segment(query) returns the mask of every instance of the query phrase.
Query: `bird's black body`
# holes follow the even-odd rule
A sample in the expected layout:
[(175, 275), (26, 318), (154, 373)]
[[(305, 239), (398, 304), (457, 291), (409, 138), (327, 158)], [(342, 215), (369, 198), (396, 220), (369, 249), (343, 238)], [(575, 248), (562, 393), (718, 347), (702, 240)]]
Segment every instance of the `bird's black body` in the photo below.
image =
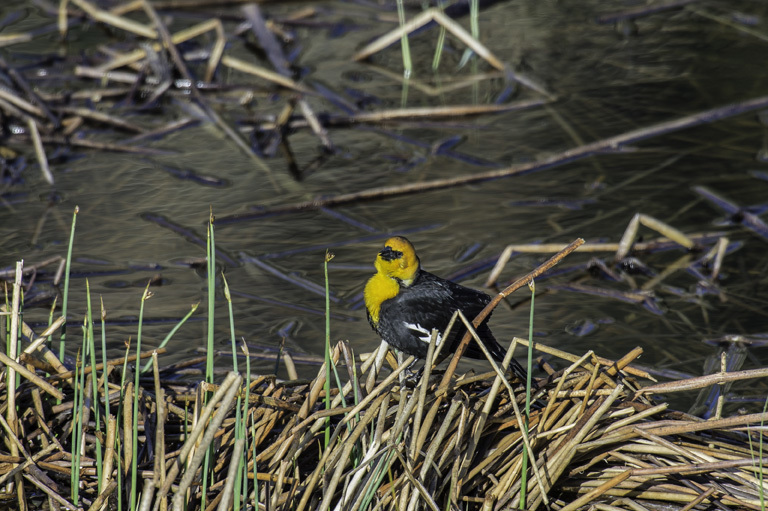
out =
[[(366, 303), (369, 321), (374, 330), (390, 345), (405, 353), (422, 359), (426, 357), (432, 329), (436, 329), (442, 335), (456, 310), (460, 310), (470, 322), (487, 306), (491, 299), (486, 293), (465, 287), (422, 270), (411, 244), (403, 238), (392, 238), (378, 255), (377, 264), (378, 273), (366, 285)], [(492, 357), (498, 362), (503, 361), (506, 351), (496, 340), (487, 324), (487, 318), (475, 330)], [(445, 343), (441, 350), (441, 359), (453, 354), (467, 330), (462, 321), (456, 320), (447, 338), (438, 340), (441, 344)], [(467, 347), (464, 356), (475, 359), (486, 359), (485, 354), (473, 339)], [(513, 358), (509, 368), (521, 379), (526, 379), (526, 370)], [(394, 263), (402, 261), (406, 262), (395, 267)]]
[[(401, 287), (400, 291), (395, 297), (382, 302), (379, 323), (372, 326), (390, 345), (408, 354), (421, 358), (426, 358), (431, 329), (435, 328), (442, 335), (455, 311), (460, 309), (470, 321), (489, 303), (491, 298), (486, 294), (440, 278), (429, 272), (420, 270), (410, 287)], [(475, 330), (496, 359), (503, 360), (504, 350), (494, 339), (486, 321)], [(448, 342), (442, 353), (447, 354), (454, 351), (467, 329), (459, 319), (454, 325), (448, 338), (440, 342)], [(470, 358), (481, 359), (486, 358), (476, 343), (470, 343), (464, 355)], [(422, 331), (413, 327), (421, 327)]]

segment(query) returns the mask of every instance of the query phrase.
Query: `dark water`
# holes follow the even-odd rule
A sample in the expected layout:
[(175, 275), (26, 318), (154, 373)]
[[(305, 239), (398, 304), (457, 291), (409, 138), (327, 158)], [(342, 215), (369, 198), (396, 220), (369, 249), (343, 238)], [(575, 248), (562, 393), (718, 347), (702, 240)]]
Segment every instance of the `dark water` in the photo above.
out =
[[(79, 204), (70, 299), (70, 331), (78, 333), (85, 307), (85, 276), (109, 312), (108, 339), (114, 356), (134, 336), (143, 285), (157, 274), (163, 281), (145, 307), (144, 345), (156, 345), (194, 302), (203, 301), (198, 313), (173, 338), (168, 363), (198, 353), (205, 337), (205, 280), (188, 262), (205, 257), (205, 249), (156, 220), (162, 218), (204, 239), (209, 208), (220, 218), (327, 196), (472, 174), (542, 158), (576, 146), (696, 112), (768, 94), (768, 5), (761, 2), (700, 2), (619, 25), (596, 23), (598, 16), (628, 8), (634, 2), (498, 2), (480, 12), (480, 39), (501, 59), (557, 97), (550, 104), (522, 111), (438, 120), (329, 128), (336, 151), (313, 169), (312, 165), (323, 153), (317, 138), (306, 128), (287, 135), (296, 163), (306, 173), (297, 181), (282, 154), (267, 161), (269, 176), (210, 123), (199, 123), (148, 145), (174, 154), (150, 156), (80, 150), (75, 159), (52, 164), (55, 186), (43, 181), (30, 146), (12, 145), (31, 162), (17, 183), (5, 182), (0, 217), (0, 264), (9, 268), (20, 257), (29, 265), (66, 252), (72, 210)], [(272, 354), (284, 336), (286, 349), (295, 355), (321, 355), (324, 342), (324, 296), (266, 271), (252, 259), (256, 258), (282, 273), (322, 286), (325, 248), (336, 254), (330, 266), (332, 340), (348, 339), (359, 353), (373, 349), (379, 343), (364, 318), (360, 297), (376, 252), (390, 233), (409, 233), (427, 270), (449, 277), (483, 261), (488, 263), (462, 283), (480, 288), (496, 258), (508, 243), (568, 242), (576, 238), (617, 242), (635, 212), (651, 215), (687, 233), (721, 231), (740, 246), (725, 257), (716, 293), (707, 292), (685, 268), (672, 273), (653, 291), (658, 310), (561, 288), (569, 282), (630, 292), (649, 280), (637, 274), (634, 282), (612, 282), (579, 269), (538, 282), (534, 331), (539, 341), (579, 355), (590, 349), (605, 357), (619, 357), (637, 345), (643, 348), (642, 365), (700, 375), (705, 360), (718, 349), (701, 341), (736, 334), (751, 336), (768, 333), (765, 253), (768, 240), (739, 224), (723, 224), (724, 214), (692, 189), (703, 185), (743, 207), (766, 203), (766, 126), (755, 112), (657, 137), (626, 147), (624, 152), (599, 155), (533, 173), (464, 186), (217, 225), (216, 244), (234, 263), (220, 261), (232, 289), (237, 337)], [(513, 87), (486, 64), (476, 60), (459, 69), (464, 46), (450, 36), (438, 74), (430, 70), (438, 30), (423, 31), (411, 40), (415, 72), (407, 88), (402, 84), (399, 46), (391, 47), (364, 64), (350, 58), (366, 42), (392, 28), (393, 12), (354, 2), (288, 3), (262, 6), (267, 17), (281, 17), (310, 4), (319, 10), (307, 25), (287, 25), (303, 84), (317, 90), (326, 89), (369, 112), (388, 108), (494, 103), (542, 97), (524, 86)], [(53, 33), (0, 49), (5, 59), (46, 92), (100, 86), (94, 80), (63, 80), (81, 59), (119, 42), (110, 32), (85, 23), (74, 30), (66, 47), (59, 46)], [(280, 113), (287, 96), (242, 73), (223, 70), (219, 79), (239, 89), (207, 97), (232, 125), (239, 127), (254, 116)], [(182, 95), (164, 101), (162, 111), (138, 113), (111, 101), (97, 107), (148, 128), (195, 113)], [(527, 337), (528, 290), (520, 290), (493, 315), (496, 338)], [(0, 6), (0, 18), (24, 10), (4, 31), (17, 32), (50, 26), (53, 19), (22, 1)], [(514, 255), (501, 276), (501, 286), (536, 267), (547, 255)], [(175, 16), (175, 28), (188, 26), (212, 15), (224, 16), (231, 32), (241, 11), (232, 7)], [(684, 249), (637, 256), (657, 273), (685, 254)], [(226, 303), (220, 294), (216, 307), (217, 338), (220, 349), (230, 348)], [(269, 67), (269, 63), (232, 35), (226, 53)], [(341, 107), (320, 94), (306, 97), (318, 114), (344, 114)], [(745, 368), (766, 365), (765, 347), (750, 348)], [(48, 315), (47, 305), (27, 308), (25, 320), (40, 325)], [(275, 364), (268, 357), (254, 359), (255, 372), (270, 372)], [(29, 294), (49, 291), (51, 267)], [(561, 265), (569, 268), (586, 263), (592, 256), (576, 254)], [(452, 87), (478, 73), (491, 73), (489, 78)], [(763, 384), (741, 390), (750, 395), (767, 393)], [(246, 87), (255, 91), (251, 102), (241, 106)], [(317, 370), (311, 365), (299, 366), (304, 376)], [(132, 135), (104, 135), (116, 143)], [(641, 227), (643, 240), (657, 236)], [(597, 254), (611, 265), (611, 254)]]

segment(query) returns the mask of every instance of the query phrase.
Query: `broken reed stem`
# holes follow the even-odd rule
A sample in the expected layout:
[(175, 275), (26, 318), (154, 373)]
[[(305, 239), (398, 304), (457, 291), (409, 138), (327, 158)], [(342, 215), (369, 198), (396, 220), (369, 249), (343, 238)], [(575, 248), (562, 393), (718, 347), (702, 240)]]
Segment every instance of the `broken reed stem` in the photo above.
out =
[(2, 352), (0, 352), (0, 363), (2, 363), (9, 367), (9, 379), (12, 371), (27, 379), (28, 380), (38, 387), (59, 400), (64, 399), (64, 394), (49, 383), (36, 375), (34, 372), (28, 369), (6, 355)]
[(403, 39), (408, 34), (433, 21), (444, 27), (497, 70), (504, 70), (505, 66), (498, 58), (460, 25), (447, 16), (440, 9), (434, 8), (424, 11), (410, 20), (371, 43), (352, 57), (355, 60), (363, 60), (399, 40)]
[(39, 165), (44, 178), (50, 185), (53, 185), (54, 179), (49, 167), (48, 161), (37, 125), (34, 119), (28, 116), (27, 121), (27, 125), (33, 144), (38, 162)]
[[(579, 357), (553, 347), (534, 342), (532, 347), (537, 351), (542, 352), (567, 361), (574, 363), (583, 359), (588, 355), (592, 357), (592, 351), (588, 352), (585, 356)], [(655, 381), (653, 377), (645, 371), (627, 365), (620, 369), (633, 376)], [(601, 357), (596, 357), (596, 361), (605, 366), (613, 366), (618, 362)], [(527, 339), (516, 337), (512, 340), (527, 347), (529, 343)], [(642, 353), (642, 348), (635, 348), (631, 353), (638, 353), (638, 355)], [(587, 364), (586, 368), (590, 368)]]
[[(196, 471), (203, 461), (208, 452), (208, 448), (222, 423), (226, 417), (226, 413), (233, 404), (235, 398), (240, 388), (242, 377), (234, 373), (229, 373), (218, 392), (212, 396), (211, 402), (221, 402), (218, 412), (209, 423), (201, 421), (197, 425), (207, 428), (194, 455), (186, 467), (172, 502), (174, 509), (180, 511), (185, 507), (186, 495), (186, 490), (192, 483), (196, 475)], [(155, 507), (157, 510), (161, 498), (157, 498)], [(168, 480), (172, 480), (176, 477), (166, 476)], [(175, 464), (172, 469), (179, 466)]]
[(760, 369), (736, 371), (734, 372), (721, 372), (698, 377), (695, 377), (680, 381), (675, 381), (658, 384), (640, 389), (637, 394), (669, 393), (685, 391), (708, 387), (713, 385), (756, 378), (763, 378), (768, 377), (768, 368), (760, 368)]
[[(157, 511), (159, 505), (159, 501), (166, 495), (175, 479), (181, 470), (181, 463), (184, 463), (196, 445), (197, 440), (200, 436), (207, 425), (207, 422), (219, 401), (229, 394), (235, 380), (240, 377), (233, 373), (229, 373), (218, 389), (212, 396), (200, 415), (197, 419), (196, 424), (190, 433), (179, 454), (165, 476), (166, 482), (160, 489), (158, 493), (155, 507), (155, 511)], [(206, 451), (203, 448), (201, 452)]]
[[(17, 383), (16, 370), (14, 366), (8, 366), (6, 373), (6, 386), (7, 402), (6, 417), (7, 421), (3, 421), (3, 427), (9, 436), (15, 441), (10, 441), (10, 456), (18, 457), (20, 452), (25, 452), (16, 439), (20, 430), (18, 422), (16, 401)], [(10, 333), (7, 346), (9, 358), (16, 359), (18, 355), (20, 314), (21, 314), (21, 286), (23, 274), (23, 261), (17, 261), (12, 293), (12, 305), (10, 327)], [(17, 492), (20, 499), (24, 497), (24, 492), (21, 474), (16, 474), (15, 479)]]

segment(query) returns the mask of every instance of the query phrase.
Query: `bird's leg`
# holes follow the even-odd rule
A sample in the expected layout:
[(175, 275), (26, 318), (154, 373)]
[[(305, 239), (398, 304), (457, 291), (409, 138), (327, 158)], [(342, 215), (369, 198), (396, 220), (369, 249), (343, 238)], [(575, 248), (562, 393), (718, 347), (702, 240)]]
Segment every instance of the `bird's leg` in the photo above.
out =
[[(414, 385), (420, 380), (424, 370), (423, 366), (415, 372), (413, 368), (419, 359), (414, 359), (399, 375), (400, 385), (405, 386), (409, 384)], [(393, 348), (397, 356), (398, 365), (402, 365), (406, 354), (398, 350)]]
[[(410, 371), (411, 363), (405, 370), (401, 371), (398, 375), (399, 382), (401, 387), (405, 387), (407, 383), (410, 378)], [(396, 356), (398, 366), (401, 366), (403, 362), (405, 357), (404, 353), (397, 349), (394, 349)]]
[(406, 373), (408, 373), (407, 377), (412, 380), (416, 383), (421, 379), (424, 373), (425, 366), (423, 365), (417, 370), (414, 371), (413, 368), (418, 360), (419, 359), (415, 359), (405, 370)]
[[(412, 376), (412, 368), (415, 364), (418, 359), (414, 359), (414, 361), (405, 368), (399, 375), (401, 384), (402, 384), (405, 379), (410, 379)], [(398, 349), (394, 349), (397, 359), (398, 365), (402, 365), (405, 359), (406, 354)]]

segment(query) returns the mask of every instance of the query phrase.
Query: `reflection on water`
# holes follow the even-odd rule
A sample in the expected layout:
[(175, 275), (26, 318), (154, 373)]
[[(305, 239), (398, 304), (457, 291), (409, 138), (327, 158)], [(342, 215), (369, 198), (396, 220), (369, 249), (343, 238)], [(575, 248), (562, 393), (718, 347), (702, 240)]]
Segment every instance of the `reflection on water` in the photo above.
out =
[[(558, 98), (545, 107), (436, 122), (411, 120), (383, 125), (342, 125), (328, 130), (337, 152), (324, 159), (318, 139), (306, 128), (286, 133), (301, 179), (290, 172), (285, 152), (269, 160), (270, 178), (209, 123), (198, 123), (164, 137), (152, 145), (176, 154), (144, 157), (82, 150), (80, 158), (52, 164), (56, 186), (46, 185), (33, 164), (23, 172), (22, 184), (7, 182), (3, 191), (1, 262), (9, 267), (22, 256), (28, 264), (65, 253), (72, 210), (79, 204), (70, 304), (72, 328), (81, 323), (85, 300), (85, 278), (107, 309), (110, 346), (117, 355), (136, 332), (135, 319), (145, 281), (158, 277), (155, 295), (146, 305), (145, 346), (160, 342), (192, 303), (205, 302), (205, 278), (195, 261), (203, 257), (208, 208), (221, 217), (373, 188), (460, 176), (529, 161), (588, 142), (716, 106), (767, 94), (765, 41), (733, 27), (683, 8), (635, 20), (625, 32), (593, 20), (613, 7), (598, 2), (571, 12), (558, 2), (500, 2), (481, 12), (481, 38), (495, 54)], [(498, 254), (510, 243), (567, 242), (577, 237), (617, 242), (635, 212), (649, 214), (687, 233), (721, 230), (744, 245), (725, 257), (716, 293), (706, 292), (690, 271), (671, 272), (653, 292), (663, 315), (634, 304), (563, 288), (569, 281), (632, 290), (632, 283), (614, 284), (581, 271), (541, 280), (534, 327), (537, 340), (579, 354), (591, 348), (604, 357), (619, 357), (636, 345), (644, 348), (643, 364), (697, 374), (714, 349), (701, 340), (724, 335), (766, 333), (765, 239), (738, 224), (720, 225), (724, 214), (692, 189), (704, 185), (743, 207), (764, 203), (768, 185), (763, 179), (766, 130), (753, 113), (707, 125), (653, 138), (624, 150), (533, 173), (483, 183), (321, 209), (278, 214), (217, 226), (215, 243), (226, 257), (218, 259), (232, 289), (237, 337), (273, 356), (282, 338), (290, 353), (320, 355), (324, 342), (323, 258), (327, 247), (337, 255), (330, 266), (332, 340), (349, 339), (359, 353), (379, 344), (364, 318), (360, 295), (377, 249), (390, 233), (406, 233), (418, 248), (425, 269), (444, 276), (463, 272), (465, 285), (481, 286)], [(341, 38), (332, 31), (290, 26), (303, 45), (296, 64), (305, 70), (304, 83), (326, 92), (307, 99), (318, 113), (342, 115), (351, 107), (374, 111), (401, 106), (400, 53), (393, 47), (364, 64), (348, 58), (365, 42), (386, 30), (366, 7), (325, 1), (322, 21), (341, 23), (350, 15), (357, 21)], [(456, 69), (464, 48), (450, 38), (439, 75), (431, 73), (435, 29), (413, 37), (415, 73), (408, 87), (407, 107), (486, 103), (539, 97), (480, 62), (472, 65), (488, 78), (472, 82), (472, 66)], [(70, 48), (59, 49), (50, 38), (2, 50), (15, 65), (34, 62), (27, 75), (45, 67), (34, 54), (89, 51), (98, 44), (112, 44), (108, 35), (91, 29), (75, 32)], [(521, 289), (495, 314), (491, 323), (499, 340), (527, 335), (528, 299)], [(262, 95), (244, 109), (234, 93), (215, 104), (230, 121), (279, 113), (282, 95)], [(206, 330), (203, 307), (175, 336), (168, 361), (189, 357), (202, 346)], [(37, 325), (47, 320), (50, 267), (27, 299), (39, 292), (41, 308), (28, 308), (25, 319)], [(525, 274), (547, 257), (522, 253), (511, 258), (499, 284)], [(753, 31), (768, 33), (767, 7), (746, 2), (721, 9), (749, 13)], [(681, 250), (641, 255), (642, 262), (659, 274), (683, 254)], [(230, 349), (226, 303), (219, 294), (216, 321), (220, 349)], [(765, 351), (755, 348), (746, 364), (766, 364)], [(16, 29), (24, 30), (41, 22), (32, 10)], [(190, 113), (177, 101), (166, 108), (171, 118)], [(271, 372), (272, 359), (256, 359), (254, 371)], [(563, 265), (584, 265), (590, 255), (573, 255)], [(232, 83), (249, 83), (243, 75), (232, 75)], [(155, 122), (146, 112), (134, 122)], [(636, 275), (634, 285), (641, 286), (647, 277)], [(249, 53), (233, 40), (234, 52)], [(283, 4), (273, 14), (290, 12)], [(640, 229), (644, 239), (657, 234)]]

